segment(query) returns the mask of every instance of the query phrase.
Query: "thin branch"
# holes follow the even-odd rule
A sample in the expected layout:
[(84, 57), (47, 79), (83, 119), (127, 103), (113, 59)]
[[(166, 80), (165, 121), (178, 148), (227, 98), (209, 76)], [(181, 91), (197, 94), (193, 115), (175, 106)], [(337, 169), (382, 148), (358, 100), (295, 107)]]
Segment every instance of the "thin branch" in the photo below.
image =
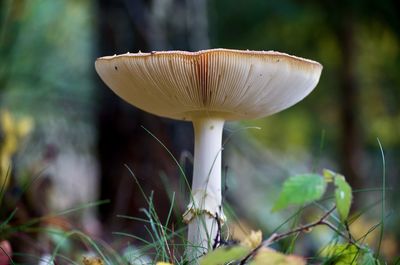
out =
[(317, 221), (304, 225), (300, 226), (297, 228), (281, 234), (277, 233), (272, 234), (270, 237), (262, 242), (255, 248), (244, 258), (243, 258), (239, 264), (243, 265), (259, 251), (262, 247), (266, 247), (282, 239), (298, 233), (310, 231), (313, 228), (320, 225), (324, 225), (330, 228), (340, 236), (344, 238), (349, 241), (349, 243), (354, 245), (358, 248), (362, 248), (350, 235), (348, 236), (344, 234), (335, 226), (327, 220), (330, 215), (337, 207), (335, 206), (326, 212)]
[(262, 245), (267, 246), (279, 240), (287, 237), (293, 234), (300, 233), (298, 232), (308, 231), (314, 227), (323, 224), (325, 224), (325, 222), (329, 215), (334, 211), (336, 207), (334, 207), (328, 211), (318, 220), (312, 223), (305, 225), (299, 227), (293, 230), (291, 230), (285, 233), (279, 234), (276, 233), (274, 234), (268, 239), (265, 241), (271, 241), (268, 245), (264, 244), (264, 242), (261, 243)]
[(335, 226), (331, 223), (325, 220), (319, 224), (324, 225), (328, 227), (335, 232), (340, 236), (347, 240), (348, 240), (349, 243), (355, 245), (358, 249), (363, 248), (350, 236), (348, 236), (343, 233)]

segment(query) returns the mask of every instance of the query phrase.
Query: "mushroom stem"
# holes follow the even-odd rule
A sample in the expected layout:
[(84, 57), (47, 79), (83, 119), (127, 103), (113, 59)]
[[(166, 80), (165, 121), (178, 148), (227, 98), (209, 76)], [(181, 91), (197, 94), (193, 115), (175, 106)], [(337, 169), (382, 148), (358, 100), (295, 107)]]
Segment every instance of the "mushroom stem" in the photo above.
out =
[(188, 209), (184, 215), (184, 219), (188, 224), (188, 240), (192, 247), (193, 254), (201, 254), (207, 251), (213, 245), (213, 241), (217, 235), (218, 229), (216, 218), (220, 218), (222, 222), (224, 217), (221, 204), (222, 200), (221, 187), (221, 155), (222, 135), (224, 120), (206, 117), (193, 120), (195, 138), (194, 159), (194, 164), (192, 186), (192, 196), (189, 204)]

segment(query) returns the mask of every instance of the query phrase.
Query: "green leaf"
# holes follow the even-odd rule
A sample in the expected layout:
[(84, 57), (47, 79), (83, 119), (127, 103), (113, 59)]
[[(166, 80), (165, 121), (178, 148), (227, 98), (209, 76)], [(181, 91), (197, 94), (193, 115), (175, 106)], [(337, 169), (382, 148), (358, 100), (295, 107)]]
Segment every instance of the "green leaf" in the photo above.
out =
[(348, 217), (352, 200), (352, 190), (349, 184), (348, 184), (343, 176), (339, 174), (335, 175), (334, 183), (336, 187), (335, 190), (336, 207), (342, 222), (346, 221)]
[(336, 244), (332, 245), (327, 245), (321, 252), (321, 256), (327, 258), (323, 264), (345, 265), (352, 264), (357, 265), (355, 264), (366, 265), (380, 265), (379, 260), (375, 259), (370, 249), (358, 249), (355, 245), (347, 244)]
[(236, 246), (232, 247), (222, 247), (215, 250), (202, 257), (200, 261), (200, 265), (223, 265), (229, 262), (241, 259), (245, 257), (249, 252), (250, 251), (248, 248), (241, 246)]
[(326, 183), (323, 177), (319, 175), (315, 174), (305, 174), (291, 177), (283, 183), (283, 188), (272, 210), (272, 211), (276, 211), (285, 208), (290, 205), (303, 205), (317, 200), (321, 198), (324, 193), (326, 189)]
[(361, 252), (356, 246), (348, 244), (336, 244), (334, 245), (329, 245), (325, 247), (321, 253), (321, 256), (324, 257), (328, 258), (325, 262), (324, 264), (345, 265), (354, 264), (360, 264), (356, 262), (360, 259)]

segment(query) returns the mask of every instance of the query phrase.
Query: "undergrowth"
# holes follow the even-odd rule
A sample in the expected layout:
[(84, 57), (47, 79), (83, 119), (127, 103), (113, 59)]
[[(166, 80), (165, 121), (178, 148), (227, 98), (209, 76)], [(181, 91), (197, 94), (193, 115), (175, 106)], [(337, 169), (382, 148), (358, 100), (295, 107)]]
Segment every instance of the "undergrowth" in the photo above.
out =
[[(282, 189), (272, 209), (272, 213), (289, 208), (294, 209), (294, 213), (279, 226), (264, 235), (259, 231), (251, 231), (245, 236), (239, 239), (230, 237), (229, 225), (235, 221), (235, 213), (226, 201), (224, 207), (233, 221), (227, 224), (222, 224), (218, 221), (218, 235), (210, 241), (212, 249), (198, 257), (192, 257), (185, 251), (193, 246), (186, 239), (186, 228), (182, 222), (171, 222), (179, 211), (176, 206), (176, 193), (171, 193), (168, 214), (166, 220), (161, 220), (157, 213), (154, 203), (154, 193), (146, 194), (132, 170), (126, 166), (146, 202), (146, 207), (141, 209), (144, 217), (135, 217), (121, 214), (115, 217), (135, 222), (140, 222), (147, 233), (145, 239), (123, 231), (113, 231), (114, 237), (122, 237), (130, 239), (137, 244), (125, 247), (124, 253), (99, 239), (92, 238), (77, 228), (66, 229), (51, 225), (55, 220), (90, 207), (95, 207), (108, 202), (102, 201), (81, 205), (72, 209), (29, 219), (22, 223), (13, 222), (19, 210), (18, 206), (12, 209), (1, 206), (0, 235), (0, 265), (11, 264), (30, 264), (13, 261), (22, 257), (40, 264), (82, 264), (86, 265), (111, 264), (174, 264), (178, 265), (195, 264), (205, 265), (236, 264), (264, 265), (275, 264), (290, 265), (313, 264), (352, 264), (369, 265), (386, 264), (381, 254), (386, 219), (391, 215), (385, 211), (386, 191), (385, 160), (382, 147), (378, 141), (382, 156), (382, 187), (375, 189), (353, 190), (347, 182), (345, 176), (330, 170), (324, 170), (320, 173), (311, 173), (289, 176), (283, 184)], [(318, 248), (316, 255), (310, 256), (293, 254), (299, 237), (307, 237), (318, 227), (324, 227), (332, 232), (327, 244)], [(14, 238), (37, 238), (37, 235), (46, 235), (51, 241), (51, 250), (46, 253), (13, 252), (7, 243)], [(357, 238), (351, 233), (351, 225), (367, 212), (377, 206), (382, 207), (380, 221), (369, 229), (367, 233)], [(378, 201), (354, 212), (350, 212), (354, 193), (381, 191), (382, 196)], [(150, 132), (145, 129), (151, 136), (155, 138), (170, 155), (178, 167), (185, 186), (190, 190), (190, 186), (182, 166), (167, 148)], [(365, 242), (367, 236), (376, 229), (380, 229), (378, 246), (374, 249)], [(7, 187), (10, 175), (10, 168), (0, 188), (0, 207), (8, 191)], [(312, 221), (303, 223), (311, 209), (317, 213)], [(20, 196), (12, 202), (18, 205)], [(24, 193), (29, 188), (29, 184), (22, 189)]]

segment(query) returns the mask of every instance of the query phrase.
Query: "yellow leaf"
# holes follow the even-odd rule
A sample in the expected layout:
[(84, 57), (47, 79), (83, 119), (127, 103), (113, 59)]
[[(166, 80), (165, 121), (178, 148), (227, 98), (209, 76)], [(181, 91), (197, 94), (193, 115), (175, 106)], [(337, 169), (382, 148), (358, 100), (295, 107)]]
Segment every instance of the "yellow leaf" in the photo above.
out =
[(14, 134), (10, 134), (12, 135), (6, 135), (3, 143), (1, 147), (2, 147), (1, 150), (3, 155), (6, 156), (12, 157), (16, 151), (18, 147), (18, 141)]
[(2, 110), (0, 113), (0, 121), (2, 129), (6, 135), (13, 132), (14, 130), (14, 121), (9, 111), (5, 110)]
[(96, 257), (83, 257), (82, 261), (84, 265), (104, 265), (103, 261), (100, 258)]
[(174, 265), (172, 263), (164, 262), (157, 262), (156, 265)]
[(12, 165), (11, 164), (12, 158), (18, 149), (19, 143), (33, 128), (33, 123), (32, 119), (26, 117), (21, 119), (17, 124), (9, 111), (5, 110), (0, 110), (0, 128), (2, 131), (3, 136), (0, 142), (0, 187), (7, 188), (9, 181), (8, 173)]
[(252, 230), (249, 235), (244, 238), (240, 243), (243, 246), (253, 249), (260, 245), (262, 241), (262, 233), (260, 230), (256, 231), (254, 231)]
[(11, 162), (12, 164), (10, 157), (7, 156), (1, 153), (0, 154), (0, 189), (1, 189), (5, 190), (8, 186), (10, 181), (10, 177), (8, 175), (12, 165)]
[(281, 253), (269, 248), (264, 247), (259, 250), (259, 251), (252, 262), (249, 264), (254, 265), (306, 265), (306, 261), (302, 257), (293, 255), (285, 255)]
[(238, 222), (234, 222), (228, 223), (229, 227), (229, 233), (231, 234), (231, 238), (239, 242), (243, 241), (243, 239), (247, 237), (251, 230), (253, 230), (249, 224), (244, 220), (239, 220)]

